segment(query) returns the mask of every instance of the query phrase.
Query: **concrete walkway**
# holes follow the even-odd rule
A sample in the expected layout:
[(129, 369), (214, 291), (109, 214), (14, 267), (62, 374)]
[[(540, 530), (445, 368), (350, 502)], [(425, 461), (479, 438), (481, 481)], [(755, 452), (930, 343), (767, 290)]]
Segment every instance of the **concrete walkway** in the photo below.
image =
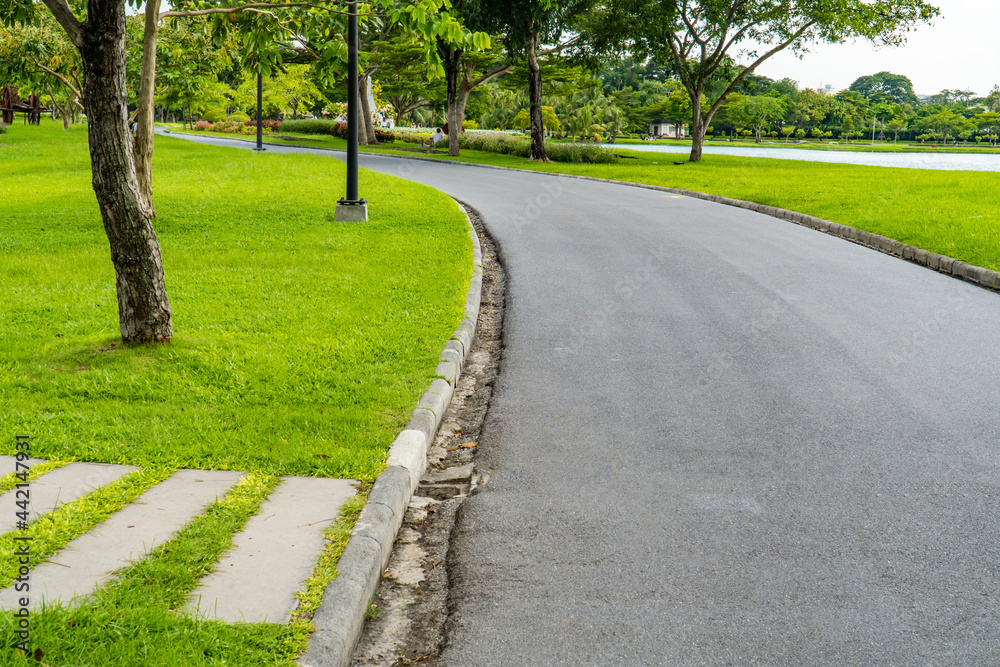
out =
[[(188, 610), (209, 618), (233, 622), (285, 622), (296, 605), (295, 596), (312, 570), (325, 541), (321, 533), (335, 521), (342, 505), (356, 493), (351, 480), (317, 478), (285, 477), (267, 499), (260, 510), (234, 537), (233, 546), (190, 599)], [(75, 605), (113, 578), (113, 572), (138, 560), (173, 537), (179, 529), (227, 493), (245, 473), (231, 471), (179, 470), (99, 525), (69, 543), (66, 547), (30, 572), (31, 602), (33, 609), (48, 601)], [(42, 475), (30, 483), (32, 521), (134, 471), (135, 467), (85, 463), (72, 463)], [(0, 591), (0, 608), (15, 608), (20, 596), (12, 586)], [(16, 488), (0, 496), (0, 507), (6, 508), (5, 517), (15, 517)], [(0, 471), (15, 471), (14, 457), (1, 456)], [(3, 525), (3, 533), (16, 529), (14, 525)]]

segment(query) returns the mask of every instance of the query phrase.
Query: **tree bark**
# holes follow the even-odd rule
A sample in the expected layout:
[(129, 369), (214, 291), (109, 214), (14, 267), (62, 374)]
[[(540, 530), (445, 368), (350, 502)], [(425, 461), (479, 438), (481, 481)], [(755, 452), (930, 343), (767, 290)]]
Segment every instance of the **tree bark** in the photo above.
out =
[(542, 100), (542, 83), (539, 63), (537, 57), (539, 42), (539, 34), (536, 26), (532, 23), (526, 43), (526, 47), (529, 72), (530, 130), (531, 137), (529, 158), (532, 160), (548, 162), (544, 145), (544, 127), (541, 108)]
[(140, 197), (132, 142), (128, 126), (128, 100), (126, 86), (125, 29), (124, 0), (89, 0), (88, 18), (81, 36), (80, 45), (84, 76), (84, 98), (92, 167), (92, 182), (109, 242), (112, 261), (115, 267), (121, 337), (124, 342), (169, 341), (172, 337), (171, 309), (166, 291), (160, 251), (149, 213)]
[(692, 96), (692, 126), (691, 130), (692, 140), (692, 147), (689, 159), (692, 162), (699, 162), (702, 158), (705, 129), (701, 111), (701, 94), (699, 90), (696, 95)]
[(151, 216), (155, 218), (155, 209), (152, 193), (152, 171), (151, 167), (154, 143), (154, 98), (158, 20), (160, 0), (147, 0), (143, 40), (143, 53), (136, 122), (137, 126), (134, 148), (139, 197)]
[(368, 99), (368, 91), (371, 80), (369, 74), (360, 74), (359, 79), (360, 109), (359, 114), (361, 122), (359, 125), (359, 132), (364, 136), (364, 140), (360, 142), (363, 145), (371, 145), (379, 143), (374, 131), (372, 116), (372, 111)]

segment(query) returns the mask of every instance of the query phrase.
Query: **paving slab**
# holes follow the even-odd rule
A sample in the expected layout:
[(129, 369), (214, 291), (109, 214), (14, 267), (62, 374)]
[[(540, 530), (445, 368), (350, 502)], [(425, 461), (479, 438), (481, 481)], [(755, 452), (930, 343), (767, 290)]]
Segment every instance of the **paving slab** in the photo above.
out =
[[(0, 458), (0, 476), (21, 471), (16, 466), (17, 457), (10, 455), (2, 455)], [(26, 463), (31, 467), (33, 467), (47, 462), (45, 459), (29, 458)]]
[[(29, 521), (34, 521), (39, 517), (94, 490), (118, 479), (139, 468), (133, 466), (93, 463), (74, 462), (49, 472), (30, 482), (29, 490), (30, 494)], [(0, 533), (15, 529), (18, 521), (15, 513), (19, 510), (15, 503), (19, 500), (23, 500), (23, 490), (13, 489), (0, 496)], [(3, 457), (12, 460), (8, 470), (14, 471), (13, 457)], [(0, 460), (0, 465), (7, 463)], [(21, 497), (17, 492), (22, 491)]]
[[(229, 490), (244, 473), (231, 471), (180, 470), (166, 480), (147, 491), (133, 502), (87, 533), (74, 540), (56, 555), (33, 570), (30, 575), (30, 599), (36, 608), (43, 598), (50, 602), (75, 603), (112, 577), (113, 571), (128, 565), (171, 538), (181, 527)], [(0, 592), (0, 608), (16, 607), (19, 594), (11, 587)]]
[(324, 545), (323, 531), (337, 519), (342, 505), (356, 493), (353, 480), (318, 478), (284, 477), (258, 513), (248, 521), (243, 531), (235, 536), (232, 547), (192, 596), (187, 609), (202, 616), (232, 622), (285, 622), (297, 603), (294, 597), (313, 570), (318, 556)]

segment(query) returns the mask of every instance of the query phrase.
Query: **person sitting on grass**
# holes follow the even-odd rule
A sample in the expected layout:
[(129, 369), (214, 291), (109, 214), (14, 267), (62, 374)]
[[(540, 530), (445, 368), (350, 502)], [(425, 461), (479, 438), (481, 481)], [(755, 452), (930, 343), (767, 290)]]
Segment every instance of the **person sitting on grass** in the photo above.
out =
[[(445, 135), (441, 128), (437, 128), (435, 133), (431, 137), (426, 145), (431, 147), (435, 146), (443, 139)], [(422, 141), (421, 146), (425, 145)]]

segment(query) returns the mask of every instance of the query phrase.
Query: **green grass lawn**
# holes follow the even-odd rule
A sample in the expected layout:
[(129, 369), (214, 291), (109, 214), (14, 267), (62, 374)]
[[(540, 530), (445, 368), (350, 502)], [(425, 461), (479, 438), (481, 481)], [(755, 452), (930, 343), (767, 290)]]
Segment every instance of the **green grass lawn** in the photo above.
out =
[[(928, 141), (924, 145), (917, 142), (900, 141), (895, 143), (891, 141), (877, 141), (873, 144), (870, 140), (858, 139), (850, 142), (827, 139), (799, 141), (795, 139), (787, 141), (782, 138), (767, 138), (760, 144), (745, 138), (732, 141), (710, 137), (706, 139), (705, 146), (763, 148), (778, 148), (859, 152), (916, 153), (921, 153), (996, 154), (1000, 153), (1000, 148), (992, 148), (987, 141), (980, 144), (960, 142), (958, 147), (953, 147), (953, 142), (944, 143)], [(623, 147), (630, 145), (663, 145), (691, 147), (691, 139), (659, 139), (651, 141), (618, 138), (615, 143)]]
[[(174, 316), (174, 342), (123, 347), (118, 331), (113, 269), (91, 185), (85, 127), (67, 131), (47, 122), (38, 128), (17, 125), (0, 138), (0, 357), (0, 453), (14, 453), (14, 434), (30, 434), (33, 456), (63, 461), (76, 459), (140, 464), (142, 468), (29, 524), (33, 566), (182, 466), (252, 470), (232, 491), (145, 558), (118, 572), (118, 577), (78, 607), (50, 606), (31, 615), (31, 647), (40, 651), (36, 659), (12, 652), (14, 620), (11, 612), (0, 613), (0, 664), (132, 667), (136, 665), (290, 665), (306, 647), (312, 616), (366, 496), (364, 489), (346, 505), (339, 520), (326, 533), (328, 545), (300, 595), (301, 605), (286, 624), (230, 624), (193, 618), (177, 611), (283, 474), (339, 475), (371, 482), (382, 468), (388, 447), (432, 379), (440, 351), (461, 319), (471, 271), (471, 241), (464, 215), (451, 199), (431, 189), (375, 173), (361, 173), (361, 192), (371, 205), (369, 224), (335, 223), (332, 212), (344, 185), (344, 164), (324, 156), (284, 156), (210, 147), (158, 137), (154, 165), (158, 233)], [(0, 536), (0, 586), (8, 585), (18, 570), (13, 532)], [(0, 489), (10, 488), (15, 480), (0, 470)]]
[(0, 313), (0, 402), (0, 431), (6, 435), (0, 452), (13, 454), (13, 433), (29, 433), (37, 457), (375, 479), (389, 445), (432, 378), (440, 351), (461, 318), (471, 270), (471, 244), (464, 216), (452, 200), (433, 190), (384, 175), (363, 172), (360, 192), (371, 202), (369, 224), (334, 223), (334, 206), (344, 187), (344, 166), (328, 157), (263, 154), (202, 146), (171, 138), (157, 139), (154, 167), (157, 229), (174, 316), (175, 339), (168, 345), (122, 346), (118, 328), (113, 269), (90, 181), (85, 127), (64, 131), (49, 122), (39, 128), (16, 125), (0, 139)]

